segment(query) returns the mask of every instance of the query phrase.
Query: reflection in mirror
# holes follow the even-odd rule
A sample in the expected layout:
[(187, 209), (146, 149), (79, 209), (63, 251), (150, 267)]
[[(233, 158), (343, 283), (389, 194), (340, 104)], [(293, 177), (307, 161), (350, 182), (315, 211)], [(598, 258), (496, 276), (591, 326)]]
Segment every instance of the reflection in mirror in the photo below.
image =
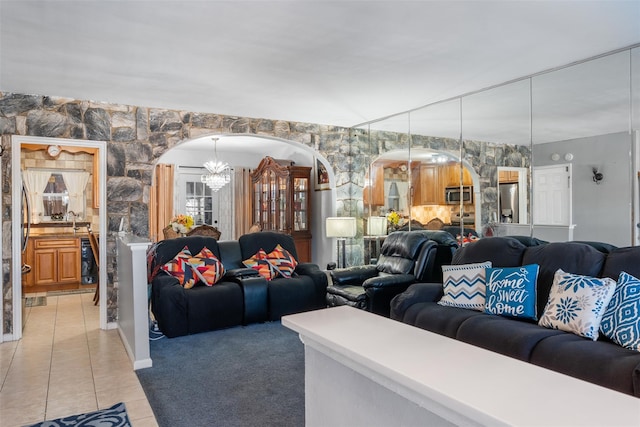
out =
[[(391, 211), (396, 212), (399, 216), (398, 222), (392, 220), (390, 224), (392, 230), (401, 226), (409, 219), (409, 211), (408, 206), (410, 180), (409, 161), (409, 116), (405, 113), (382, 120), (371, 124), (371, 155), (369, 169), (370, 196), (368, 200), (369, 210), (369, 216), (387, 216)], [(388, 157), (387, 153), (395, 153)], [(387, 160), (391, 162), (384, 161), (382, 157)]]
[[(460, 169), (460, 102), (458, 98), (424, 107), (411, 112), (411, 171), (412, 175), (411, 196), (411, 222), (417, 227), (432, 229), (446, 228), (456, 234), (455, 227), (460, 228), (463, 221), (472, 228), (474, 221), (473, 211), (463, 212), (460, 208), (460, 198), (466, 194), (470, 197), (464, 203), (471, 207), (473, 203), (473, 196), (471, 175), (472, 171), (466, 168), (461, 176)], [(460, 188), (463, 183), (465, 188)]]
[(631, 109), (632, 113), (631, 117), (632, 121), (631, 126), (632, 133), (631, 138), (631, 151), (632, 155), (631, 159), (632, 165), (632, 209), (633, 215), (631, 229), (632, 244), (636, 245), (640, 244), (640, 46), (631, 50), (631, 71), (632, 105)]
[[(530, 81), (525, 79), (462, 97), (462, 125), (463, 159), (473, 166), (478, 176), (477, 182), (474, 188), (478, 202), (475, 208), (480, 217), (479, 228), (483, 236), (515, 234), (529, 235), (530, 231), (527, 225), (516, 230), (506, 228), (506, 224), (528, 224), (529, 183), (530, 149)], [(500, 202), (507, 203), (507, 191), (511, 194), (508, 200), (515, 199), (508, 207), (500, 207)], [(499, 180), (499, 170), (503, 173), (504, 180)], [(501, 198), (501, 189), (505, 192)]]
[[(630, 200), (632, 171), (629, 154), (631, 145), (630, 136), (630, 51), (627, 50), (533, 77), (532, 86), (533, 193), (533, 236), (549, 241), (584, 240), (602, 241), (620, 246), (630, 245), (632, 217)], [(602, 174), (603, 179), (594, 179), (597, 174)]]
[[(512, 224), (528, 224), (529, 213), (528, 210), (528, 168), (498, 167), (498, 219), (501, 225)], [(515, 234), (510, 232), (506, 234)], [(530, 234), (527, 231), (526, 235)]]

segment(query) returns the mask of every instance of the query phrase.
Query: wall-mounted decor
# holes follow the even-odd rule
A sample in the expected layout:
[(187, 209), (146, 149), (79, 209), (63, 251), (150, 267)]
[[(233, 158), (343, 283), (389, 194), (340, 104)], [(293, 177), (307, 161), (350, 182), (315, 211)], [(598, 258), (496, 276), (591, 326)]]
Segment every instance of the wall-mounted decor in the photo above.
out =
[(315, 158), (315, 177), (316, 175), (315, 190), (317, 191), (326, 190), (330, 189), (329, 180), (329, 176), (328, 171), (325, 165), (317, 158)]

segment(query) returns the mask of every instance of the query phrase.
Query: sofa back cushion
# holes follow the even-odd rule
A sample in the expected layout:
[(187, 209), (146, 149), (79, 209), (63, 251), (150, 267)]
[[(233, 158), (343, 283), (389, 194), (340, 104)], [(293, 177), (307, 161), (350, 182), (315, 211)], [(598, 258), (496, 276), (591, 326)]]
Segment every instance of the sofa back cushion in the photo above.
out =
[(376, 266), (378, 271), (390, 274), (415, 274), (414, 267), (423, 245), (429, 240), (427, 236), (420, 231), (396, 231), (388, 235), (381, 248)]
[(218, 242), (219, 249), (221, 254), (221, 260), (223, 263), (224, 267), (227, 271), (240, 268), (245, 268), (243, 261), (239, 243), (237, 240), (227, 240)]
[(586, 276), (599, 277), (606, 255), (588, 244), (569, 242), (553, 242), (545, 245), (526, 247), (523, 258), (523, 264), (538, 264), (540, 268), (538, 276), (537, 293), (537, 309), (539, 314), (543, 313), (554, 278), (555, 273), (559, 268), (566, 272)]
[(515, 239), (507, 237), (490, 237), (480, 239), (465, 246), (457, 250), (453, 255), (452, 264), (458, 265), (467, 264), (478, 263), (486, 261), (491, 261), (493, 267), (513, 267), (522, 265), (523, 254), (526, 248), (524, 245)]
[(282, 233), (270, 231), (262, 231), (247, 234), (240, 236), (238, 240), (240, 247), (242, 259), (249, 259), (261, 249), (262, 249), (268, 254), (274, 250), (279, 243), (282, 248), (286, 250), (298, 261), (298, 256), (292, 236)]
[(617, 280), (621, 271), (623, 271), (636, 277), (640, 278), (640, 246), (636, 246), (632, 247), (625, 247), (612, 250), (607, 256), (601, 273), (602, 277), (609, 277), (615, 280)]

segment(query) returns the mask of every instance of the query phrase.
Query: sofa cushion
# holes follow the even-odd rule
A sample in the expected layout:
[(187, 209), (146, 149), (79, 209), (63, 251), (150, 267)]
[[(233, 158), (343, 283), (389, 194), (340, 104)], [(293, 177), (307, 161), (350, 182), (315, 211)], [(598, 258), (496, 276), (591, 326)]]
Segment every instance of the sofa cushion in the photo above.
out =
[(614, 294), (602, 318), (600, 329), (604, 336), (611, 339), (615, 343), (631, 350), (640, 351), (640, 280), (635, 277), (621, 271)]
[(377, 270), (384, 273), (393, 274), (414, 274), (414, 269), (418, 255), (424, 243), (428, 241), (428, 237), (420, 232), (396, 231), (387, 236), (381, 249), (376, 266)]
[(557, 329), (595, 340), (597, 339), (602, 316), (615, 290), (616, 282), (609, 278), (598, 278), (567, 273), (559, 269), (555, 275), (548, 302), (538, 324), (544, 327)]
[(503, 317), (491, 315), (484, 315), (469, 318), (461, 324), (456, 335), (456, 339), (524, 361), (529, 361), (533, 348), (543, 339), (547, 337), (565, 333), (557, 330), (542, 328), (536, 324), (523, 321), (516, 321)]
[(640, 353), (626, 349), (610, 342), (596, 341), (589, 340), (572, 334), (564, 333), (559, 335), (544, 338), (533, 350), (530, 362), (534, 364), (628, 394), (640, 396)]
[(463, 308), (483, 311), (485, 307), (485, 300), (486, 284), (485, 280), (487, 268), (491, 267), (491, 262), (460, 265), (442, 266), (444, 294), (438, 304), (446, 306)]
[(478, 240), (459, 249), (455, 252), (452, 260), (452, 264), (463, 264), (478, 263), (487, 261), (491, 261), (493, 267), (513, 267), (523, 265), (523, 255), (526, 248), (521, 242), (509, 237), (490, 237)]
[(640, 278), (640, 256), (640, 246), (636, 246), (632, 247), (625, 247), (612, 250), (607, 256), (600, 277), (609, 277), (615, 280), (617, 280), (621, 272), (623, 271), (637, 278)]
[(555, 273), (559, 268), (566, 272), (599, 278), (606, 255), (588, 245), (568, 242), (553, 242), (548, 244), (528, 247), (525, 249), (521, 265), (532, 264), (537, 264), (541, 267), (538, 274), (537, 295), (537, 311), (540, 316), (543, 312), (548, 300), (549, 292), (553, 283)]
[(271, 252), (279, 244), (285, 249), (297, 260), (299, 260), (294, 241), (292, 236), (287, 234), (271, 231), (262, 231), (242, 235), (238, 239), (243, 259), (248, 259), (262, 248), (267, 253)]
[(234, 283), (222, 281), (211, 287), (201, 286), (197, 286), (187, 291), (183, 291), (186, 295), (186, 311), (188, 326), (188, 334), (192, 334), (234, 326), (242, 324), (244, 307), (242, 290), (241, 287)]
[(278, 320), (284, 315), (316, 309), (323, 307), (326, 302), (325, 298), (318, 302), (316, 284), (311, 276), (298, 275), (291, 278), (275, 278), (268, 282), (268, 290), (269, 316), (270, 320)]
[(405, 315), (405, 319), (409, 320), (413, 320), (413, 325), (420, 328), (452, 338), (456, 337), (460, 325), (468, 319), (475, 316), (487, 316), (478, 311), (459, 308), (442, 306), (436, 303), (428, 302), (416, 304), (408, 309)]
[(486, 274), (486, 297), (485, 312), (491, 314), (499, 315), (518, 318), (537, 320), (536, 303), (536, 290), (537, 278), (539, 266), (536, 264), (519, 267), (488, 268)]

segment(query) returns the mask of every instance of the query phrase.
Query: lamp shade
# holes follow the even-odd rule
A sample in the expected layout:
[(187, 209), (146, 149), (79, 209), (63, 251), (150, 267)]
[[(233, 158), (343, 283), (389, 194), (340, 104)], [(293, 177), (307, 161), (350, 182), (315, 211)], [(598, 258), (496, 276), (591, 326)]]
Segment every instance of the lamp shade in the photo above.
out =
[(378, 216), (370, 216), (367, 220), (367, 234), (371, 236), (382, 236), (387, 234), (387, 221), (386, 217)]
[(355, 236), (357, 232), (356, 219), (355, 217), (326, 217), (326, 237), (350, 238)]

